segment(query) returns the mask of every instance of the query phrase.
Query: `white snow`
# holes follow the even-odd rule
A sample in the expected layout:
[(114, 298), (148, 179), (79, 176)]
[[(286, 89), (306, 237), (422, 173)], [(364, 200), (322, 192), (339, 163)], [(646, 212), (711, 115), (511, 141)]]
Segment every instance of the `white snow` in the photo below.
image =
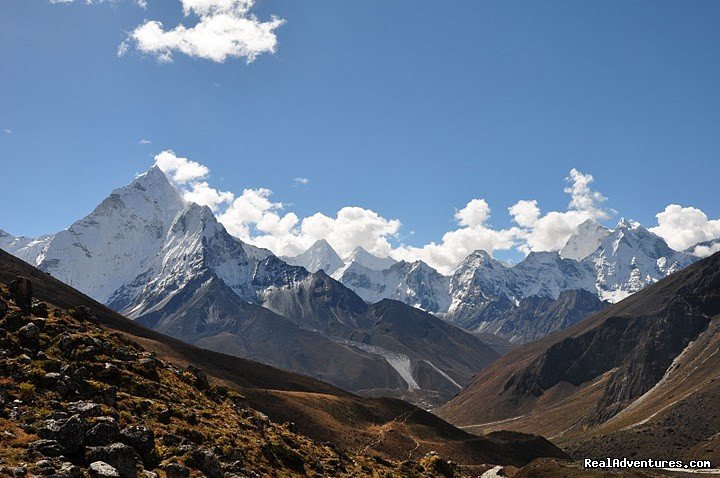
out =
[(384, 270), (373, 270), (366, 267), (357, 262), (353, 262), (338, 275), (334, 277), (351, 289), (367, 302), (375, 303), (385, 298), (396, 299), (416, 307), (433, 312), (444, 312), (448, 310), (450, 304), (449, 289), (449, 278), (442, 275), (422, 261), (411, 263), (401, 261)]
[(431, 362), (427, 360), (423, 360), (428, 364), (441, 375), (449, 381), (454, 385), (461, 390), (464, 388), (454, 380), (446, 373), (440, 369)]
[(308, 249), (304, 252), (294, 257), (283, 257), (282, 259), (289, 264), (303, 267), (311, 272), (316, 272), (322, 269), (326, 274), (331, 275), (339, 269), (343, 267), (344, 263), (337, 253), (326, 240), (322, 239), (317, 241)]
[(568, 240), (559, 253), (562, 258), (576, 260), (580, 261), (590, 255), (599, 247), (601, 243), (612, 231), (602, 226), (591, 218), (580, 225), (577, 230)]
[(379, 347), (354, 341), (344, 341), (349, 344), (370, 353), (381, 356), (395, 369), (408, 386), (408, 390), (414, 390), (420, 388), (414, 378), (412, 370), (412, 364), (410, 360), (406, 355), (390, 351), (386, 349)]
[(13, 255), (33, 265), (38, 265), (38, 259), (42, 257), (48, 245), (54, 236), (50, 235), (45, 235), (37, 238), (23, 237), (25, 236), (16, 237), (9, 234), (4, 231), (0, 230), (0, 248)]

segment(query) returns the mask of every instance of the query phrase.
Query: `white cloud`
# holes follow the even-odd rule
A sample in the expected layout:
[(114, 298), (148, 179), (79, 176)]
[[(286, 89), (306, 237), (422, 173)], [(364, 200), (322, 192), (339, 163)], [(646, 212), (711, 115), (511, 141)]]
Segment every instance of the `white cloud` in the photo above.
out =
[(174, 183), (180, 184), (184, 184), (194, 180), (203, 178), (209, 174), (209, 169), (205, 166), (201, 164), (183, 157), (179, 157), (171, 150), (165, 150), (155, 156), (155, 163), (161, 170), (167, 174)]
[(601, 209), (600, 205), (608, 199), (599, 192), (590, 190), (590, 185), (594, 180), (593, 176), (589, 174), (584, 174), (573, 168), (570, 172), (570, 176), (566, 178), (566, 181), (571, 182), (570, 186), (565, 188), (565, 192), (571, 194), (571, 200), (569, 206), (570, 209), (590, 213), (593, 217), (603, 219), (608, 217), (607, 212)]
[(6, 129), (8, 128), (4, 129), (3, 128), (3, 132), (6, 134), (10, 135), (14, 132), (10, 129)]
[(171, 29), (165, 29), (163, 23), (157, 20), (148, 20), (130, 33), (127, 40), (121, 44), (118, 53), (123, 54), (128, 51), (130, 41), (138, 51), (154, 55), (160, 62), (170, 62), (175, 51), (192, 57), (206, 59), (217, 62), (224, 62), (229, 58), (244, 58), (249, 64), (262, 54), (275, 52), (277, 47), (277, 38), (274, 31), (286, 21), (273, 16), (270, 21), (262, 21), (250, 12), (255, 0), (180, 0), (186, 17), (193, 15), (198, 18), (194, 26), (187, 27), (182, 23)]
[[(440, 242), (431, 242), (421, 246), (397, 245), (401, 224), (399, 220), (385, 218), (376, 212), (362, 207), (343, 207), (333, 217), (319, 212), (300, 219), (294, 212), (286, 212), (284, 204), (272, 200), (272, 191), (266, 188), (246, 189), (236, 198), (231, 192), (215, 190), (206, 180), (210, 170), (205, 166), (166, 149), (155, 157), (156, 163), (179, 186), (187, 200), (210, 206), (229, 233), (249, 243), (270, 249), (276, 254), (292, 256), (302, 252), (319, 239), (326, 239), (341, 256), (347, 255), (358, 246), (378, 255), (390, 255), (399, 260), (415, 261), (422, 260), (443, 273), (450, 274), (467, 255), (479, 249), (492, 254), (496, 251), (517, 248), (525, 252), (533, 250), (559, 250), (578, 225), (590, 218), (598, 219), (608, 216), (601, 204), (606, 199), (601, 194), (590, 189), (592, 177), (573, 169), (567, 179), (571, 184), (564, 190), (572, 196), (567, 212), (550, 211), (543, 216), (536, 200), (521, 200), (507, 210), (519, 227), (496, 229), (488, 224), (492, 210), (484, 199), (474, 198), (454, 214), (458, 227), (443, 234)], [(308, 184), (307, 178), (295, 178), (296, 184)], [(192, 8), (207, 8), (197, 0), (197, 5)]]
[(521, 200), (509, 208), (509, 213), (520, 227), (531, 228), (536, 225), (540, 217), (541, 212), (538, 206), (536, 200)]
[(709, 256), (715, 253), (720, 252), (720, 241), (705, 245), (699, 245), (693, 248), (692, 254), (700, 258), (704, 258)]
[(127, 41), (123, 40), (118, 46), (117, 53), (116, 53), (118, 57), (122, 57), (123, 56), (127, 53), (129, 49), (129, 45)]
[(191, 184), (190, 189), (185, 191), (183, 195), (184, 199), (201, 205), (205, 205), (215, 212), (219, 209), (221, 205), (232, 202), (234, 198), (234, 194), (228, 191), (222, 192), (210, 187), (208, 183), (204, 181)]
[(478, 227), (483, 226), (490, 216), (490, 208), (484, 199), (472, 199), (466, 206), (455, 213), (455, 217), (459, 224), (463, 226), (474, 227)]
[[(119, 0), (78, 0), (88, 5), (98, 4), (105, 3), (114, 3)], [(65, 4), (74, 3), (76, 0), (48, 0), (52, 4)], [(134, 1), (140, 8), (146, 9), (147, 5), (147, 0), (136, 0)]]
[(477, 226), (473, 227), (462, 227), (444, 234), (440, 243), (432, 242), (421, 247), (403, 246), (398, 247), (391, 254), (396, 259), (409, 261), (422, 260), (442, 273), (451, 274), (458, 264), (470, 254), (477, 250), (484, 250), (491, 254), (495, 251), (511, 249), (515, 244), (515, 239), (518, 232), (517, 228), (513, 228), (501, 230), (495, 230), (485, 226)]
[(393, 248), (387, 238), (396, 234), (400, 226), (400, 222), (396, 220), (387, 220), (373, 211), (358, 207), (343, 207), (333, 218), (321, 213), (316, 213), (300, 221), (296, 214), (291, 212), (283, 214), (284, 204), (271, 201), (272, 190), (264, 189), (246, 189), (241, 196), (235, 199), (225, 212), (218, 216), (220, 221), (230, 233), (255, 245), (268, 248), (279, 255), (295, 255), (302, 252), (319, 239), (326, 239), (340, 255), (348, 255), (356, 246), (361, 246), (374, 253), (388, 255)]
[[(156, 163), (180, 189), (187, 200), (209, 206), (230, 233), (249, 243), (270, 249), (277, 255), (295, 255), (305, 250), (318, 239), (326, 239), (343, 257), (359, 246), (378, 255), (390, 255), (399, 260), (422, 260), (443, 273), (450, 274), (464, 258), (475, 250), (484, 250), (491, 254), (499, 250), (517, 249), (523, 252), (560, 250), (580, 224), (589, 219), (604, 220), (614, 211), (603, 208), (606, 197), (591, 188), (592, 176), (573, 169), (566, 180), (570, 183), (564, 190), (571, 198), (566, 211), (550, 211), (543, 214), (536, 200), (520, 200), (507, 209), (517, 226), (503, 229), (490, 226), (491, 208), (484, 199), (473, 199), (453, 214), (458, 227), (444, 233), (440, 241), (417, 246), (398, 244), (401, 222), (396, 219), (388, 219), (374, 211), (356, 206), (341, 208), (334, 216), (318, 212), (303, 218), (286, 209), (285, 205), (272, 199), (273, 192), (267, 188), (246, 189), (236, 198), (231, 191), (218, 191), (208, 183), (209, 168), (167, 149), (155, 156)], [(700, 209), (671, 205), (657, 215), (659, 225), (651, 230), (666, 240), (672, 248), (682, 250), (700, 242), (720, 238), (720, 220), (710, 220)], [(720, 250), (720, 242), (707, 246), (697, 247), (693, 252), (700, 257)]]
[(602, 220), (607, 219), (610, 214), (602, 206), (607, 199), (601, 193), (592, 190), (590, 186), (594, 179), (590, 174), (585, 174), (573, 168), (566, 180), (570, 185), (563, 190), (572, 196), (568, 206), (569, 210), (564, 212), (552, 211), (542, 215), (536, 200), (522, 200), (511, 206), (508, 210), (514, 221), (522, 228), (518, 232), (520, 243), (519, 249), (526, 253), (532, 251), (556, 251), (561, 249), (580, 224), (589, 219)]
[(716, 239), (720, 236), (720, 219), (710, 220), (704, 212), (694, 207), (684, 207), (674, 204), (666, 206), (665, 211), (655, 214), (659, 225), (649, 230), (663, 238), (672, 249), (679, 250), (684, 250), (700, 242)]
[(297, 177), (293, 179), (296, 184), (306, 185), (310, 183), (310, 179), (303, 177)]
[(151, 144), (151, 141), (146, 139), (141, 139), (139, 142), (139, 144), (143, 144), (143, 145), (147, 144)]

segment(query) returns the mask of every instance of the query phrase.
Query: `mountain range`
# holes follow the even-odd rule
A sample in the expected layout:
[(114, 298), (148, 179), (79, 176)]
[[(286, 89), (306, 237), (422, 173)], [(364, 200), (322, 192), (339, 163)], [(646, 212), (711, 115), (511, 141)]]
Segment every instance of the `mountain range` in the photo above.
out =
[[(451, 276), (445, 276), (420, 260), (412, 263), (400, 261), (383, 268), (377, 265), (389, 259), (376, 257), (374, 261), (368, 260), (366, 250), (362, 262), (350, 257), (343, 261), (326, 241), (316, 243), (304, 253), (287, 260), (312, 270), (320, 264), (333, 264), (330, 274), (370, 303), (386, 298), (394, 299), (428, 311), (468, 330), (494, 333), (515, 343), (527, 342), (574, 323), (609, 303), (615, 303), (697, 260), (693, 247), (687, 251), (674, 251), (659, 237), (637, 223), (622, 219), (612, 231), (591, 220), (582, 223), (559, 252), (531, 252), (520, 262), (511, 266), (494, 259), (487, 252), (480, 250), (473, 252), (459, 265)], [(562, 303), (555, 306), (556, 312), (564, 311), (561, 317), (546, 321), (541, 313), (528, 313), (528, 306), (539, 298), (546, 304), (559, 300), (564, 293)], [(543, 324), (526, 328), (514, 325), (520, 316), (526, 325), (531, 321)], [(710, 252), (716, 243), (711, 241), (695, 246)], [(573, 290), (575, 297), (586, 297), (579, 301), (567, 301)], [(580, 290), (594, 295), (597, 300), (591, 300)]]
[(720, 458), (720, 418), (716, 412), (720, 396), (720, 253), (716, 253), (654, 284), (568, 328), (514, 349), (477, 375), (464, 391), (437, 411), (440, 416), (465, 429), (479, 434), (502, 428), (542, 434), (578, 458), (675, 456), (680, 459), (707, 459), (716, 464)]
[(291, 265), (267, 251), (247, 244), (230, 235), (207, 207), (185, 201), (159, 168), (154, 167), (125, 186), (115, 190), (87, 216), (53, 236), (47, 236), (42, 247), (32, 240), (3, 237), (8, 250), (57, 278), (140, 323), (190, 343), (314, 376), (351, 391), (398, 396), (429, 406), (439, 404), (458, 392), (477, 371), (490, 364), (500, 354), (476, 336), (465, 332), (429, 314), (398, 301), (384, 300), (372, 306), (321, 270), (313, 273), (300, 266)]
[(132, 478), (142, 476), (205, 476), (216, 478), (227, 476), (378, 476), (467, 477), (480, 475), (495, 464), (521, 466), (538, 457), (568, 458), (566, 454), (542, 437), (504, 431), (480, 437), (464, 432), (424, 410), (394, 398), (363, 398), (318, 380), (256, 362), (199, 348), (142, 326), (4, 251), (0, 251), (0, 368), (3, 372), (0, 393), (0, 456), (0, 473), (4, 476), (31, 476)]
[(590, 220), (582, 225), (560, 252), (532, 252), (516, 265), (508, 266), (480, 250), (469, 255), (450, 276), (445, 276), (423, 262), (407, 262), (376, 256), (359, 247), (343, 260), (325, 240), (318, 241), (299, 256), (279, 258), (270, 251), (243, 242), (228, 233), (209, 208), (186, 201), (156, 165), (129, 184), (113, 191), (93, 212), (57, 234), (34, 238), (17, 238), (1, 232), (0, 247), (131, 318), (184, 341), (310, 375), (352, 391), (402, 397), (427, 406), (437, 405), (457, 393), (476, 374), (501, 354), (477, 335), (457, 329), (495, 334), (514, 343), (524, 343), (562, 329), (697, 260), (690, 252), (672, 251), (663, 240), (636, 223), (623, 220), (611, 231)]

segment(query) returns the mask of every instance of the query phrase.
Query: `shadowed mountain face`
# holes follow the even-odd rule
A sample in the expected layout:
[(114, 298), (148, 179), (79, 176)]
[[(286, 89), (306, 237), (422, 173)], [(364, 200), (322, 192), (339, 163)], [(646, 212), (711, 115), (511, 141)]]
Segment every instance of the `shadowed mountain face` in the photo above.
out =
[[(699, 428), (702, 412), (693, 411), (691, 403), (705, 403), (717, 394), (717, 381), (720, 377), (718, 322), (720, 318), (720, 254), (716, 254), (657, 283), (565, 330), (517, 348), (477, 375), (469, 387), (439, 411), (442, 417), (476, 431), (491, 430), (498, 426), (542, 433), (585, 453), (601, 457), (608, 450), (630, 454), (641, 443), (664, 453), (676, 452), (687, 457), (720, 456), (720, 451), (713, 444), (720, 426), (716, 413), (705, 418), (709, 422)], [(679, 424), (674, 438), (660, 436), (670, 423)], [(648, 435), (640, 440), (638, 434)]]
[[(41, 345), (52, 356), (57, 349), (48, 342), (65, 334), (97, 342), (125, 348), (132, 340), (134, 353), (147, 356), (150, 351), (163, 363), (158, 386), (173, 386), (172, 392), (158, 397), (155, 401), (180, 412), (192, 409), (201, 401), (207, 405), (203, 389), (186, 393), (186, 385), (164, 383), (173, 373), (166, 366), (181, 369), (189, 365), (203, 369), (210, 377), (211, 384), (222, 384), (244, 395), (249, 406), (266, 414), (274, 424), (258, 414), (251, 429), (256, 431), (261, 424), (268, 434), (280, 430), (278, 423), (292, 422), (296, 433), (315, 439), (314, 445), (302, 438), (302, 447), (317, 446), (317, 441), (329, 441), (341, 452), (378, 457), (382, 467), (392, 466), (381, 460), (413, 460), (408, 466), (418, 466), (417, 461), (432, 450), (472, 470), (484, 471), (487, 463), (523, 465), (539, 456), (566, 457), (563, 452), (541, 437), (508, 432), (494, 433), (484, 437), (470, 435), (427, 412), (400, 400), (361, 398), (318, 380), (244, 359), (199, 348), (141, 326), (24, 262), (0, 250), (0, 284), (4, 287), (19, 276), (30, 279), (35, 298), (60, 309), (85, 307), (97, 321), (83, 322), (63, 318), (64, 311), (52, 312), (52, 318), (47, 321), (16, 311), (17, 305), (0, 307), (0, 334), (7, 339), (6, 328), (16, 329), (33, 321), (52, 329), (52, 334), (41, 335), (38, 342), (28, 343), (22, 349), (13, 338), (4, 345), (10, 349), (0, 358), (0, 366), (13, 369), (18, 377), (24, 368), (14, 355), (29, 352), (32, 356), (28, 368), (48, 361), (33, 358)], [(213, 427), (204, 438), (203, 445), (215, 450), (218, 429), (237, 419), (225, 404), (216, 406), (208, 416), (201, 415), (198, 421)], [(155, 429), (155, 437), (160, 440), (181, 419), (173, 415), (169, 426), (161, 419), (153, 407), (143, 415), (144, 425)], [(122, 382), (130, 388), (120, 390), (118, 403), (129, 398), (138, 403), (148, 401), (134, 398), (135, 393), (153, 394), (158, 392), (143, 381)], [(68, 360), (92, 373), (102, 364), (95, 355), (78, 355)], [(197, 315), (193, 326), (205, 331), (212, 330), (216, 321), (230, 320), (223, 316), (209, 314), (207, 319)], [(37, 381), (36, 392), (51, 396), (57, 390), (45, 387), (45, 382)], [(137, 367), (120, 360), (118, 366), (122, 374)], [(308, 452), (307, 461), (312, 461), (318, 449), (302, 448)], [(287, 476), (304, 476), (305, 472), (285, 469)], [(28, 447), (26, 442), (17, 446), (20, 454)], [(15, 385), (2, 392), (15, 395)], [(255, 416), (255, 412), (246, 410), (241, 417)], [(264, 320), (274, 320), (271, 312), (265, 312)], [(12, 456), (12, 464), (19, 458), (27, 461), (27, 456)], [(215, 288), (212, 277), (204, 287)], [(236, 427), (232, 434), (243, 433), (243, 427)], [(281, 459), (272, 466), (287, 467)], [(197, 301), (203, 302), (202, 292), (198, 291)], [(163, 317), (155, 317), (156, 325), (162, 323)], [(91, 400), (80, 392), (75, 397)], [(231, 422), (219, 423), (223, 416)], [(86, 393), (97, 393), (92, 386)], [(116, 360), (107, 356), (101, 360)]]
[(413, 308), (399, 301), (385, 300), (373, 305), (368, 305), (346, 287), (320, 271), (300, 281), (291, 289), (279, 289), (266, 292), (263, 306), (289, 318), (302, 327), (317, 330), (352, 348), (357, 348), (378, 357), (382, 357), (393, 366), (405, 383), (405, 388), (411, 390), (432, 390), (451, 396), (458, 392), (468, 382), (476, 370), (486, 366), (498, 357), (498, 353), (479, 339), (421, 310)]
[(604, 308), (606, 304), (599, 300), (596, 295), (585, 290), (562, 291), (556, 300), (548, 297), (532, 296), (521, 299), (517, 306), (498, 300), (486, 305), (482, 315), (478, 317), (481, 321), (475, 324), (471, 324), (469, 328), (482, 332), (494, 334), (506, 339), (513, 343), (523, 343), (538, 339), (577, 323), (591, 314)]

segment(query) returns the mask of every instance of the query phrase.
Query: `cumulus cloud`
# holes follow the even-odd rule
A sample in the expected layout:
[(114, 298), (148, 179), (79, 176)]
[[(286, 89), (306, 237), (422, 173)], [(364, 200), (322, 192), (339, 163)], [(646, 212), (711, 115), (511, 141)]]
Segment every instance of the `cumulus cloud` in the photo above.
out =
[(490, 208), (484, 199), (472, 199), (466, 206), (455, 213), (455, 217), (459, 224), (463, 226), (474, 227), (479, 227), (483, 226), (490, 216)]
[[(567, 210), (542, 212), (537, 200), (521, 199), (507, 209), (516, 226), (498, 229), (490, 224), (492, 210), (486, 200), (476, 197), (454, 213), (455, 228), (444, 233), (440, 240), (418, 246), (403, 244), (400, 236), (401, 222), (396, 219), (388, 219), (372, 210), (356, 206), (343, 207), (334, 214), (317, 213), (301, 218), (291, 211), (286, 211), (286, 205), (273, 199), (273, 192), (265, 188), (245, 189), (238, 197), (229, 191), (219, 191), (208, 183), (209, 168), (166, 149), (155, 157), (156, 163), (180, 189), (187, 200), (209, 206), (229, 233), (249, 243), (272, 250), (275, 254), (292, 256), (302, 252), (319, 239), (326, 239), (341, 256), (347, 255), (358, 246), (378, 255), (390, 255), (396, 259), (411, 261), (422, 260), (443, 273), (450, 274), (464, 258), (476, 250), (483, 250), (491, 254), (497, 251), (515, 249), (523, 252), (560, 250), (579, 225), (589, 219), (602, 221), (615, 212), (604, 207), (606, 197), (592, 188), (593, 176), (573, 169), (566, 179), (568, 184), (564, 191), (571, 196)], [(650, 230), (662, 237), (675, 249), (683, 250), (693, 245), (720, 237), (720, 220), (711, 220), (699, 209), (670, 204), (663, 212), (657, 214), (658, 225)], [(704, 256), (720, 250), (720, 241), (695, 247), (693, 254)], [(202, 0), (195, 0), (198, 8), (205, 8)]]
[(580, 224), (589, 219), (600, 220), (607, 219), (611, 214), (603, 208), (603, 203), (608, 199), (600, 193), (591, 189), (591, 184), (594, 180), (592, 175), (583, 173), (573, 168), (565, 181), (570, 184), (563, 190), (571, 196), (567, 211), (551, 211), (543, 216), (536, 200), (522, 200), (510, 207), (508, 211), (520, 228), (517, 235), (520, 240), (519, 248), (524, 252), (537, 251), (556, 251), (561, 249)]
[(340, 255), (348, 255), (356, 246), (361, 246), (376, 254), (388, 255), (393, 248), (387, 239), (398, 232), (400, 221), (385, 219), (373, 211), (358, 207), (343, 207), (333, 218), (319, 212), (300, 220), (294, 212), (284, 213), (284, 204), (271, 201), (272, 190), (262, 189), (246, 189), (218, 218), (230, 233), (257, 246), (268, 248), (279, 255), (295, 255), (302, 252), (319, 239), (326, 239)]
[(192, 161), (187, 158), (177, 156), (172, 150), (165, 150), (155, 156), (155, 163), (161, 170), (167, 174), (174, 183), (180, 184), (184, 184), (194, 180), (203, 178), (209, 174), (209, 169), (205, 166), (197, 162)]
[(667, 205), (665, 210), (657, 214), (658, 226), (649, 229), (650, 231), (663, 238), (672, 249), (679, 250), (684, 250), (698, 243), (715, 239), (720, 237), (720, 220), (710, 220), (702, 210), (692, 207), (685, 207), (675, 204)]
[(464, 258), (476, 250), (483, 250), (491, 254), (498, 250), (507, 250), (515, 247), (518, 230), (514, 228), (496, 230), (483, 226), (463, 227), (445, 233), (440, 243), (432, 242), (420, 247), (407, 246), (403, 245), (393, 250), (392, 255), (395, 259), (410, 261), (422, 260), (442, 273), (450, 274)]
[(192, 17), (197, 22), (190, 27), (180, 24), (168, 30), (160, 20), (148, 20), (130, 33), (127, 40), (121, 43), (117, 54), (125, 54), (132, 44), (138, 51), (152, 55), (162, 62), (170, 62), (173, 58), (173, 53), (178, 52), (196, 58), (200, 58), (222, 63), (229, 58), (243, 58), (249, 63), (254, 61), (259, 55), (266, 53), (275, 53), (277, 46), (277, 37), (274, 31), (283, 24), (284, 20), (274, 16), (268, 21), (261, 21), (250, 11), (254, 4), (254, 0), (180, 0), (185, 17)]
[[(499, 250), (518, 249), (525, 252), (533, 250), (559, 250), (579, 224), (590, 218), (601, 219), (609, 215), (602, 207), (605, 197), (590, 188), (593, 177), (573, 169), (567, 179), (569, 185), (565, 190), (571, 197), (567, 212), (551, 211), (543, 215), (536, 200), (520, 200), (507, 210), (517, 225), (506, 229), (493, 228), (489, 223), (492, 211), (486, 200), (476, 197), (454, 213), (457, 227), (444, 233), (440, 241), (418, 246), (400, 244), (401, 221), (394, 219), (388, 219), (372, 210), (356, 206), (342, 207), (334, 216), (319, 212), (303, 218), (290, 211), (286, 211), (284, 203), (273, 200), (271, 190), (265, 188), (245, 189), (237, 198), (232, 192), (215, 190), (206, 180), (210, 170), (205, 166), (166, 149), (155, 157), (156, 163), (182, 191), (187, 200), (209, 206), (216, 214), (219, 220), (231, 234), (249, 243), (272, 250), (275, 254), (291, 256), (301, 253), (319, 239), (326, 239), (341, 256), (349, 255), (358, 245), (375, 254), (410, 261), (422, 260), (443, 273), (450, 274), (464, 258), (476, 250), (484, 250), (491, 254)], [(211, 9), (214, 1), (195, 0), (192, 9)], [(307, 184), (309, 180), (299, 177), (294, 180), (296, 184)]]
[(692, 249), (691, 253), (696, 256), (700, 258), (704, 258), (716, 253), (720, 251), (720, 241), (719, 241), (708, 244), (704, 244), (698, 245)]
[(205, 205), (215, 212), (224, 204), (232, 202), (234, 198), (234, 194), (228, 191), (219, 191), (209, 186), (207, 182), (204, 181), (191, 184), (190, 189), (185, 191), (183, 195), (184, 199), (201, 205)]
[[(112, 3), (118, 0), (77, 0), (88, 5), (98, 4), (105, 3)], [(52, 4), (65, 4), (74, 3), (76, 0), (48, 0)], [(147, 0), (136, 0), (134, 1), (140, 8), (147, 9)]]
[[(283, 208), (282, 203), (274, 203), (269, 199), (272, 194), (271, 190), (265, 188), (245, 189), (241, 195), (237, 197), (223, 213), (217, 217), (220, 221), (232, 235), (247, 241), (252, 241), (252, 228), (259, 223), (268, 215), (277, 216), (280, 220), (279, 213)], [(265, 219), (264, 224), (272, 223), (272, 219)], [(285, 223), (292, 220), (288, 218)]]
[(538, 206), (536, 200), (521, 200), (509, 208), (509, 212), (510, 214), (518, 225), (525, 228), (531, 228), (536, 225), (540, 217), (541, 212)]

